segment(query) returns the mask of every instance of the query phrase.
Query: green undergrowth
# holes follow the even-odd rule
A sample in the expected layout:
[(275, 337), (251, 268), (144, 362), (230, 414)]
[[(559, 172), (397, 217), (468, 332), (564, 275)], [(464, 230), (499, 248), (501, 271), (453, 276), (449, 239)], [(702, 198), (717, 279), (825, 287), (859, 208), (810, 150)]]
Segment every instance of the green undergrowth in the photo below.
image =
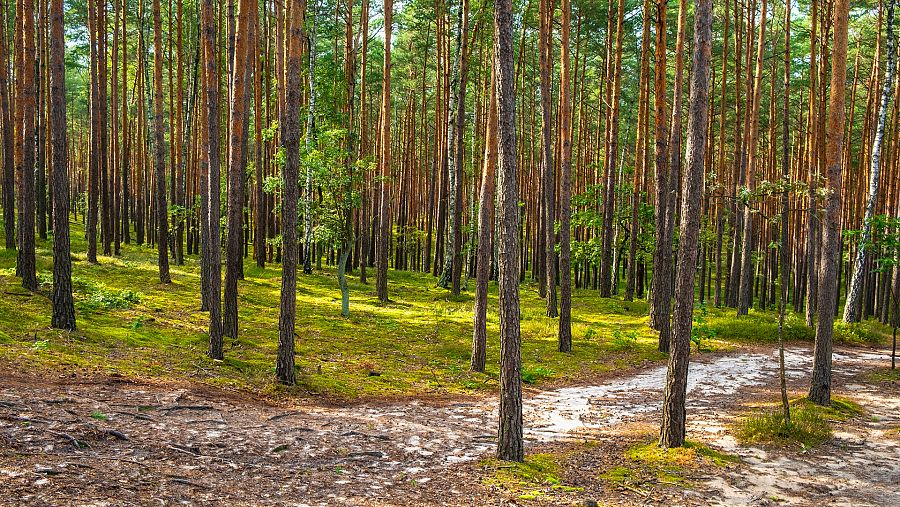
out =
[(681, 448), (661, 448), (655, 439), (629, 447), (624, 453), (625, 462), (607, 470), (600, 475), (601, 478), (614, 484), (638, 488), (643, 483), (665, 484), (683, 486), (690, 486), (690, 476), (695, 471), (710, 467), (722, 467), (739, 462), (740, 458), (711, 448), (699, 442), (689, 441)]
[(814, 448), (830, 440), (833, 432), (832, 423), (846, 421), (862, 414), (862, 407), (848, 399), (833, 397), (831, 407), (825, 407), (817, 405), (804, 398), (792, 400), (790, 404), (790, 424), (785, 423), (781, 406), (769, 406), (745, 417), (737, 423), (736, 435), (741, 445), (756, 445), (786, 447), (798, 447), (805, 450)]
[[(333, 268), (298, 276), (296, 336), (297, 387), (286, 388), (273, 383), (277, 346), (281, 269), (274, 263), (261, 270), (250, 260), (244, 264), (245, 279), (239, 283), (239, 337), (226, 340), (223, 362), (206, 358), (208, 315), (199, 310), (199, 259), (190, 255), (180, 267), (170, 260), (172, 284), (159, 284), (155, 247), (123, 244), (120, 257), (99, 256), (99, 265), (86, 262), (86, 244), (80, 224), (72, 223), (73, 279), (78, 331), (71, 333), (50, 329), (51, 239), (37, 241), (37, 267), (42, 288), (33, 295), (22, 289), (15, 275), (15, 251), (0, 251), (0, 355), (0, 361), (24, 371), (58, 370), (83, 374), (116, 374), (135, 378), (146, 377), (196, 381), (278, 397), (317, 394), (345, 398), (487, 392), (498, 388), (499, 356), (496, 285), (489, 294), (487, 373), (469, 372), (474, 284), (470, 279), (462, 295), (453, 298), (431, 275), (390, 270), (389, 277), (390, 303), (382, 304), (375, 295), (374, 283), (361, 284), (356, 272), (349, 274), (350, 318), (340, 316), (340, 294)], [(595, 290), (574, 290), (572, 312), (574, 352), (565, 355), (557, 352), (557, 319), (547, 318), (535, 285), (526, 282), (521, 288), (522, 380), (537, 386), (574, 380), (664, 359), (655, 349), (657, 337), (646, 325), (648, 308), (646, 301), (625, 302), (618, 298), (600, 298)]]
[(482, 468), (486, 473), (486, 477), (482, 481), (484, 485), (498, 488), (516, 495), (523, 500), (533, 500), (554, 492), (578, 492), (580, 488), (565, 485), (560, 476), (562, 468), (560, 463), (564, 456), (551, 453), (536, 453), (526, 457), (523, 463), (505, 462), (494, 459), (481, 461)]
[[(765, 342), (774, 343), (778, 338), (778, 314), (772, 310), (764, 312), (757, 309), (751, 309), (748, 315), (736, 317), (734, 308), (708, 308), (707, 327), (712, 329), (719, 338), (740, 342)], [(859, 323), (844, 323), (839, 321), (834, 324), (834, 342), (849, 345), (873, 345), (886, 344), (890, 337), (890, 328), (874, 319), (870, 319)], [(784, 337), (786, 342), (799, 341), (814, 341), (816, 329), (806, 326), (804, 314), (787, 311), (784, 326)]]

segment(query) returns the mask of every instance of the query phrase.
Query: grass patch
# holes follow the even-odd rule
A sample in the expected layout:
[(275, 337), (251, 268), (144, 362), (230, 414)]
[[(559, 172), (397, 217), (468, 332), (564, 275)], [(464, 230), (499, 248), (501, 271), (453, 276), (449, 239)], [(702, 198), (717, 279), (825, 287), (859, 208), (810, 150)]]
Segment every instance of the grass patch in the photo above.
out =
[(711, 466), (723, 466), (741, 461), (739, 457), (718, 451), (700, 443), (691, 441), (686, 442), (684, 447), (662, 449), (655, 440), (632, 446), (625, 451), (626, 465), (614, 466), (599, 476), (614, 484), (631, 486), (647, 482), (689, 486), (687, 476), (689, 472)]
[(754, 444), (791, 447), (798, 446), (804, 450), (813, 448), (831, 439), (832, 435), (831, 422), (845, 421), (861, 414), (863, 409), (857, 404), (844, 398), (833, 398), (831, 407), (823, 407), (816, 405), (804, 398), (793, 400), (791, 404), (791, 420), (789, 424), (785, 422), (781, 408), (770, 409), (746, 417), (739, 422), (737, 430), (737, 438), (742, 445)]
[(561, 456), (549, 453), (537, 453), (525, 457), (524, 463), (517, 463), (505, 462), (494, 459), (486, 460), (481, 463), (483, 468), (488, 474), (482, 481), (483, 485), (496, 487), (513, 494), (522, 500), (535, 500), (552, 493), (557, 492), (566, 493), (580, 491), (584, 489), (565, 485), (560, 478), (561, 466), (559, 462)]
[(897, 369), (884, 368), (878, 369), (868, 373), (865, 377), (866, 381), (872, 383), (885, 383), (900, 382), (900, 368)]

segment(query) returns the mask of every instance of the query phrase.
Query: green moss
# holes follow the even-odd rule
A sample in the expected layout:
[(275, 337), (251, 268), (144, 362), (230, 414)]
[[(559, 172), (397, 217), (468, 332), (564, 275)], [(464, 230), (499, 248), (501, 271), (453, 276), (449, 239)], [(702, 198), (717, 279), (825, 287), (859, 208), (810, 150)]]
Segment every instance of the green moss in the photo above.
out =
[(752, 444), (783, 446), (798, 446), (804, 449), (813, 448), (831, 439), (832, 429), (830, 422), (847, 420), (862, 414), (862, 409), (857, 403), (842, 398), (833, 398), (831, 407), (823, 407), (812, 403), (806, 399), (798, 399), (791, 402), (790, 424), (785, 422), (781, 408), (765, 410), (745, 417), (738, 423), (737, 432), (738, 439), (743, 445)]
[(620, 484), (632, 482), (637, 475), (637, 472), (629, 468), (622, 466), (614, 466), (600, 475), (600, 478), (616, 484)]
[(526, 487), (560, 485), (558, 457), (548, 453), (540, 453), (527, 456), (522, 463), (507, 462), (491, 459), (482, 462), (482, 467), (492, 473), (483, 481), (487, 485), (496, 485), (508, 490), (514, 490)]

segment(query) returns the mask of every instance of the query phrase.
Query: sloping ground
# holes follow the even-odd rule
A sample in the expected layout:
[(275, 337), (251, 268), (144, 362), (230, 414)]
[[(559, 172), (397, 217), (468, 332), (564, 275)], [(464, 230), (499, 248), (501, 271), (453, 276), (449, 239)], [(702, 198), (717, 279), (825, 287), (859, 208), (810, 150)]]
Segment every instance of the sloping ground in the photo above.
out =
[[(486, 505), (513, 500), (501, 489), (481, 485), (485, 474), (478, 460), (492, 456), (497, 407), (493, 399), (412, 400), (383, 404), (275, 406), (246, 396), (197, 386), (136, 384), (122, 379), (83, 380), (7, 373), (0, 391), (0, 479), (4, 484), (0, 505), (169, 505), (177, 503), (239, 505)], [(570, 505), (584, 497), (625, 504), (672, 500), (682, 503), (764, 504), (776, 498), (800, 504), (900, 505), (900, 440), (887, 434), (900, 419), (900, 400), (896, 386), (874, 387), (854, 380), (861, 371), (873, 368), (884, 356), (849, 348), (834, 355), (839, 389), (859, 400), (867, 416), (842, 427), (833, 442), (807, 453), (740, 448), (725, 430), (746, 401), (771, 398), (777, 380), (775, 356), (761, 352), (695, 356), (689, 380), (690, 437), (744, 457), (743, 464), (711, 471), (689, 490), (667, 489), (660, 494), (614, 490), (596, 475), (581, 479), (583, 489), (541, 499), (536, 503)], [(609, 440), (619, 429), (639, 424), (657, 424), (665, 367), (657, 367), (605, 378), (595, 385), (568, 387), (526, 395), (525, 424), (530, 450), (586, 439)], [(788, 354), (788, 373), (794, 387), (801, 387), (809, 369), (807, 351), (793, 350)]]

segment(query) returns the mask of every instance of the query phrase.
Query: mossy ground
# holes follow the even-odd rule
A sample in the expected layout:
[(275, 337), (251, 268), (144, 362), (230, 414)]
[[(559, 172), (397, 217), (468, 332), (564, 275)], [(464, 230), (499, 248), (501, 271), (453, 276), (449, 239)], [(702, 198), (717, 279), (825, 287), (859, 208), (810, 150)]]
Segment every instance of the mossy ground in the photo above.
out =
[(757, 445), (787, 447), (799, 447), (803, 449), (811, 449), (831, 439), (832, 435), (831, 422), (843, 422), (860, 415), (863, 411), (859, 405), (848, 399), (833, 397), (831, 407), (819, 406), (802, 397), (790, 402), (790, 424), (786, 424), (780, 405), (776, 407), (767, 407), (740, 420), (736, 428), (736, 436), (742, 445)]
[(612, 467), (601, 474), (601, 478), (616, 485), (633, 486), (648, 482), (684, 486), (690, 486), (689, 479), (692, 472), (711, 466), (720, 467), (739, 462), (741, 458), (718, 451), (698, 442), (689, 441), (681, 448), (661, 448), (655, 439), (631, 446), (624, 453), (624, 463)]
[[(288, 390), (273, 383), (277, 336), (281, 271), (277, 263), (260, 270), (249, 259), (244, 265), (245, 279), (239, 283), (239, 339), (226, 339), (225, 361), (207, 359), (207, 314), (199, 311), (199, 260), (193, 255), (181, 266), (171, 265), (172, 284), (159, 284), (155, 247), (123, 245), (121, 257), (100, 256), (98, 265), (86, 263), (86, 245), (80, 224), (72, 224), (73, 270), (78, 331), (71, 333), (50, 329), (50, 284), (52, 239), (37, 241), (37, 268), (43, 284), (39, 293), (28, 295), (15, 276), (15, 252), (0, 250), (0, 341), (0, 361), (31, 372), (43, 369), (195, 381), (279, 396), (314, 393), (344, 398), (420, 394), (466, 393), (495, 389), (498, 377), (498, 318), (494, 310), (488, 313), (488, 366), (486, 374), (469, 372), (474, 281), (460, 297), (453, 297), (429, 275), (391, 270), (389, 274), (390, 303), (379, 303), (373, 285), (360, 284), (355, 272), (350, 277), (350, 318), (340, 316), (340, 295), (332, 268), (298, 277), (296, 354), (299, 386)], [(574, 352), (558, 354), (556, 339), (558, 320), (548, 318), (535, 286), (524, 284), (521, 291), (523, 379), (530, 384), (562, 381), (663, 359), (655, 349), (656, 335), (646, 326), (647, 302), (600, 298), (594, 290), (576, 290), (573, 299)], [(488, 304), (497, 308), (496, 286), (492, 286)]]

